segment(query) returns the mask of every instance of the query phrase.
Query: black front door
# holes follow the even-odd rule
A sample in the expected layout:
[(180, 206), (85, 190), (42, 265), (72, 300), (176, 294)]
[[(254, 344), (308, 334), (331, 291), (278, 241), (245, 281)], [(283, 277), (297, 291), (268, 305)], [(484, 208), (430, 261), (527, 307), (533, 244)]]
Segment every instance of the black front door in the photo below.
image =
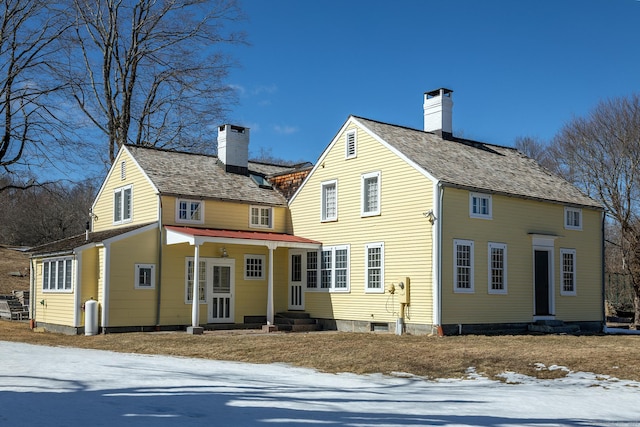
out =
[(549, 257), (550, 251), (535, 250), (534, 257), (535, 266), (534, 264), (535, 302), (535, 315), (550, 315), (549, 292)]

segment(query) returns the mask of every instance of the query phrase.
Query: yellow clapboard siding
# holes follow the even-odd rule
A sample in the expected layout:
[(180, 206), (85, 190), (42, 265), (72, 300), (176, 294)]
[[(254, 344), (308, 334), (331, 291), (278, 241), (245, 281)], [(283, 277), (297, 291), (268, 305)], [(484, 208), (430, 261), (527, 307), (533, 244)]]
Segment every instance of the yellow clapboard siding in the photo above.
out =
[[(99, 271), (99, 248), (94, 247), (81, 251), (80, 255), (82, 262), (80, 297), (80, 305), (91, 299), (98, 300), (99, 293), (98, 292), (100, 272)], [(85, 324), (85, 312), (81, 310), (81, 317), (78, 322), (80, 326)]]
[(112, 243), (110, 248), (109, 283), (108, 293), (109, 297), (109, 327), (137, 325), (135, 326), (156, 325), (157, 279), (155, 289), (135, 289), (135, 264), (156, 264), (156, 274), (157, 272), (158, 234), (156, 228)]
[[(289, 231), (288, 216), (288, 211), (286, 207), (273, 207), (273, 228), (250, 227), (250, 207), (260, 205), (252, 205), (236, 202), (217, 200), (204, 200), (204, 222), (201, 224), (196, 224), (193, 226), (233, 230), (246, 230), (272, 232), (283, 233)], [(184, 225), (188, 226), (194, 224), (182, 223), (177, 221), (176, 205), (178, 198), (170, 196), (162, 196), (162, 216), (163, 224), (168, 225)]]
[[(113, 228), (153, 222), (158, 220), (158, 200), (154, 189), (141, 169), (137, 165), (126, 149), (122, 150), (113, 165), (93, 206), (93, 231), (100, 231)], [(132, 185), (132, 217), (130, 221), (119, 224), (114, 224), (114, 190), (128, 185)], [(126, 162), (126, 170), (125, 179), (122, 179), (120, 171), (122, 162)]]
[[(492, 195), (493, 211), (493, 220), (469, 218), (469, 191), (446, 188), (444, 194), (442, 261), (442, 308), (443, 324), (531, 322), (534, 313), (533, 262), (533, 234), (558, 236), (554, 243), (554, 277), (556, 317), (565, 320), (597, 320), (602, 302), (600, 293), (601, 263), (600, 236), (595, 230), (599, 230), (600, 212), (583, 208), (583, 231), (566, 230), (563, 225), (564, 209), (563, 205), (496, 195)], [(453, 239), (473, 240), (474, 244), (474, 294), (455, 293), (453, 289)], [(488, 242), (507, 243), (507, 295), (488, 294)], [(561, 297), (559, 288), (560, 280), (560, 248), (577, 249), (577, 263), (578, 297)]]
[[(384, 241), (384, 285), (388, 286), (399, 278), (407, 276), (411, 277), (411, 303), (408, 312), (412, 323), (430, 323), (432, 318), (432, 264), (431, 257), (432, 227), (422, 214), (432, 208), (433, 183), (360, 128), (357, 133), (357, 158), (345, 159), (344, 133), (338, 135), (335, 141), (291, 204), (291, 216), (295, 234), (319, 240), (326, 246), (350, 244), (350, 293), (331, 293), (324, 291), (308, 291), (305, 295), (305, 308), (312, 316), (365, 321), (392, 321), (397, 317), (400, 309), (398, 299), (388, 293), (380, 294), (365, 293), (365, 244)], [(361, 186), (362, 174), (380, 171), (381, 211), (379, 216), (361, 217)], [(321, 182), (337, 179), (338, 221), (322, 223), (321, 218)], [(356, 128), (352, 126), (346, 132)]]

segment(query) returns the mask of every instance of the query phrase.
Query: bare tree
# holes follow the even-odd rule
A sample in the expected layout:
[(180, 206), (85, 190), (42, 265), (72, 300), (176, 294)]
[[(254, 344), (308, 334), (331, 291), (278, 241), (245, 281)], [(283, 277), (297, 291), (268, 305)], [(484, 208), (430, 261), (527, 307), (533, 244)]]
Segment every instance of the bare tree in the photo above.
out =
[(600, 102), (597, 106), (587, 117), (574, 119), (563, 127), (554, 140), (552, 150), (562, 175), (579, 185), (586, 193), (600, 201), (605, 207), (608, 216), (614, 223), (618, 231), (618, 241), (613, 243), (618, 244), (622, 259), (621, 265), (631, 277), (634, 291), (635, 324), (640, 324), (640, 134), (640, 96), (634, 95), (624, 98), (618, 98)]
[[(63, 13), (46, 2), (34, 0), (4, 0), (0, 6), (0, 114), (2, 118), (0, 126), (0, 177), (15, 174), (45, 163), (57, 152), (54, 148), (61, 128), (52, 97), (59, 92), (62, 86), (53, 76), (52, 70), (57, 68), (57, 42), (69, 27)], [(27, 184), (12, 180), (2, 180), (12, 186), (0, 185), (0, 192), (7, 188), (22, 188), (35, 185), (34, 181)]]
[(542, 142), (537, 138), (528, 136), (518, 137), (514, 140), (514, 145), (516, 149), (529, 157), (533, 159), (546, 168), (552, 171), (556, 170), (557, 166), (553, 161), (549, 145)]
[(226, 25), (243, 18), (236, 0), (73, 0), (76, 24), (75, 43), (76, 51), (70, 52), (72, 58), (79, 53), (80, 60), (71, 72), (72, 96), (86, 116), (108, 139), (108, 160), (111, 164), (120, 146), (126, 143), (187, 149), (199, 145), (211, 132), (207, 125), (214, 126), (224, 117), (226, 110), (235, 100), (235, 91), (224, 82), (232, 63), (222, 49), (225, 45), (244, 42), (244, 34), (226, 30)]

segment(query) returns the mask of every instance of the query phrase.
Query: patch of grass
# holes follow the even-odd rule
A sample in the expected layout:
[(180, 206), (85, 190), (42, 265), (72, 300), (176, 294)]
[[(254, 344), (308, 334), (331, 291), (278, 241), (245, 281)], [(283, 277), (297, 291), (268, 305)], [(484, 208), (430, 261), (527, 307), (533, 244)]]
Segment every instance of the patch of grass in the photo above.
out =
[(390, 374), (400, 372), (428, 378), (464, 378), (468, 367), (474, 367), (475, 371), (493, 378), (502, 372), (511, 371), (539, 378), (557, 378), (566, 375), (566, 371), (548, 368), (554, 365), (564, 366), (573, 371), (584, 371), (625, 379), (640, 381), (640, 360), (639, 337), (602, 335), (584, 336), (559, 335), (473, 336), (437, 337), (367, 333), (316, 332), (310, 333), (267, 333), (231, 331), (209, 333), (199, 336), (182, 333), (133, 333), (90, 336), (71, 336), (44, 332), (38, 333), (30, 330), (27, 323), (21, 322), (0, 321), (0, 340), (55, 346), (65, 346), (146, 354), (157, 354), (256, 363), (285, 363), (331, 373), (350, 372), (359, 374), (376, 373)]

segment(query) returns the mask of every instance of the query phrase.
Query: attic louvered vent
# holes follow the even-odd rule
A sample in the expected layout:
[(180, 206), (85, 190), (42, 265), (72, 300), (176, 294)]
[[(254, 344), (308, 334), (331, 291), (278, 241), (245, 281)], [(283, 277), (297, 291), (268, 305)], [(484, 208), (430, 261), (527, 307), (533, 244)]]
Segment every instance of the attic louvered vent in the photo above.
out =
[(121, 180), (125, 180), (126, 178), (126, 161), (122, 161), (120, 166), (121, 168), (121, 172), (120, 170), (121, 176)]
[(346, 148), (345, 154), (345, 158), (348, 159), (356, 157), (356, 131), (351, 131), (346, 134), (346, 140), (345, 144)]

